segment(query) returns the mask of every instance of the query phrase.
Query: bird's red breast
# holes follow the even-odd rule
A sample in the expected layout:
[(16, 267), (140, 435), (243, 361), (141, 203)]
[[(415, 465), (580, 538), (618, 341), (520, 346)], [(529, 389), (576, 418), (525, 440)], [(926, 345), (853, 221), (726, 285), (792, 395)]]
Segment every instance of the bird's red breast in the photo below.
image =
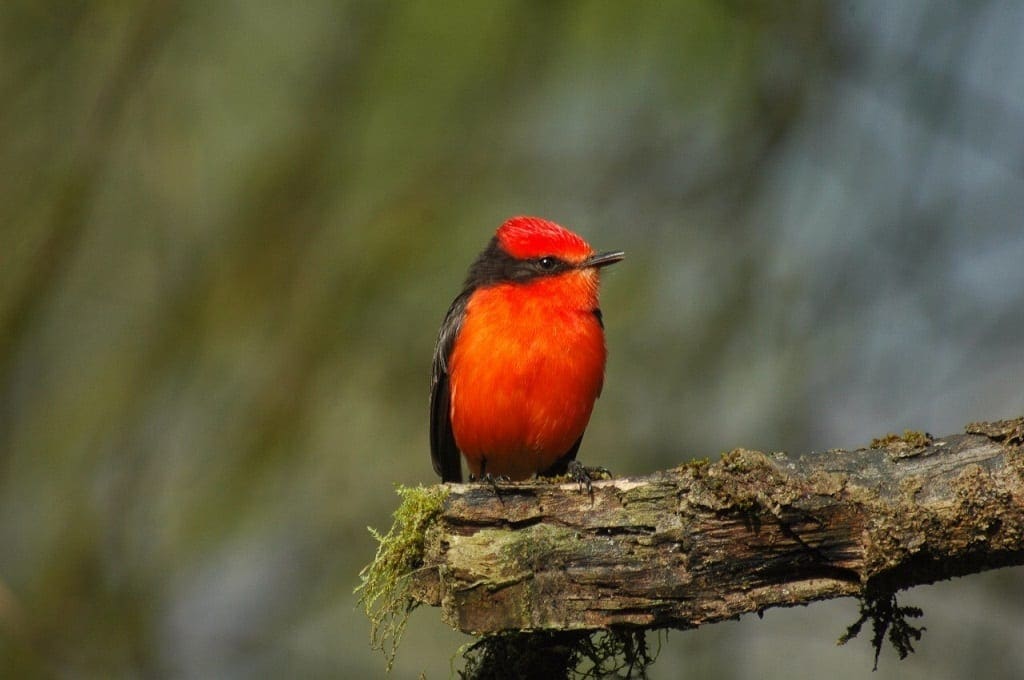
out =
[(456, 443), (473, 473), (523, 479), (552, 467), (582, 436), (602, 387), (606, 353), (603, 331), (594, 311), (597, 307), (597, 270), (573, 270), (558, 277), (538, 279), (527, 284), (505, 283), (478, 290), (469, 298), (461, 331), (454, 346), (449, 365), (451, 385), (451, 423)]

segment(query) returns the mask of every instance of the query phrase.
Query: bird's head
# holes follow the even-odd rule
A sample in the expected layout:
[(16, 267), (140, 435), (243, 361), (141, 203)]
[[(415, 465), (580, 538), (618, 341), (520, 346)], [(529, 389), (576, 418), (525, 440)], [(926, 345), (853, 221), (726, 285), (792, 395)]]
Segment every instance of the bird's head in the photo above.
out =
[(577, 234), (553, 222), (537, 217), (520, 216), (509, 219), (499, 227), (493, 239), (471, 268), (467, 285), (474, 286), (501, 283), (531, 283), (543, 279), (574, 279), (596, 288), (598, 269), (624, 259), (624, 252), (615, 251), (596, 254), (587, 242)]

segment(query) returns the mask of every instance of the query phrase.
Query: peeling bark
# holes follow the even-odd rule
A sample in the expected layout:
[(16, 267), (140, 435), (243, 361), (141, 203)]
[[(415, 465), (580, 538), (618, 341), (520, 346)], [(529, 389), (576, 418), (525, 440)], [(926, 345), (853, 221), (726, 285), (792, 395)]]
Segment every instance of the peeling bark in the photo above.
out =
[(442, 608), (444, 619), (459, 630), (474, 634), (536, 630), (581, 630), (624, 626), (688, 628), (778, 606), (791, 606), (834, 597), (862, 595), (872, 589), (891, 591), (999, 567), (1024, 563), (1024, 417), (1016, 420), (969, 424), (966, 433), (937, 438), (914, 432), (874, 440), (871, 448), (794, 456), (737, 449), (714, 463), (690, 463), (648, 476), (594, 482), (591, 494), (574, 484), (553, 484), (544, 480), (499, 485), (499, 494), (488, 484), (453, 484), (441, 515), (427, 530), (424, 562), (412, 577), (413, 599)]

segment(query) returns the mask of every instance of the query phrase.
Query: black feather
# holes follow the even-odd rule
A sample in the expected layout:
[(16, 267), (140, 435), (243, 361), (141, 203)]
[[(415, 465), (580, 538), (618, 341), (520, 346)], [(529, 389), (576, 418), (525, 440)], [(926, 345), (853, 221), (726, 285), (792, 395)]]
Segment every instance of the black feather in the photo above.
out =
[(466, 304), (474, 289), (467, 289), (453, 301), (442, 324), (433, 356), (430, 401), (430, 438), (431, 456), (435, 472), (446, 482), (462, 482), (462, 476), (460, 452), (456, 445), (451, 425), (448, 362), (465, 315)]

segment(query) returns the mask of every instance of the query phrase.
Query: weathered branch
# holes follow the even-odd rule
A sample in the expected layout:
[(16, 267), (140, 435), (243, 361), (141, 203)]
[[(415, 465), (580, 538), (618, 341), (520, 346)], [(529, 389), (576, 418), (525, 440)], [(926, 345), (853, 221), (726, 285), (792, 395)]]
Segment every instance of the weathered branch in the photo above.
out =
[(691, 627), (777, 606), (790, 606), (827, 598), (885, 592), (1007, 565), (1024, 564), (1024, 419), (968, 425), (967, 434), (935, 438), (914, 432), (873, 441), (870, 449), (836, 450), (796, 457), (738, 449), (714, 463), (691, 463), (649, 476), (595, 482), (591, 494), (575, 485), (541, 481), (499, 485), (500, 494), (487, 484), (452, 485), (442, 510), (427, 530), (422, 566), (413, 574), (412, 595), (416, 601), (442, 607), (444, 618), (460, 630), (476, 634), (505, 631), (598, 629), (616, 626)]

